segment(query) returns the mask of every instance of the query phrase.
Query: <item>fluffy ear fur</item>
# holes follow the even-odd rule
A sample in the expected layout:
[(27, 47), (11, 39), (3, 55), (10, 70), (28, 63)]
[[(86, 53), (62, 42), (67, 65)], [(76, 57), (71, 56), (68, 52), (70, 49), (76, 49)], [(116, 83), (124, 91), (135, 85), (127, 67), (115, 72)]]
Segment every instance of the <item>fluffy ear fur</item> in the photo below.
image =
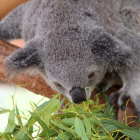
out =
[(103, 34), (94, 40), (92, 44), (91, 50), (94, 56), (96, 61), (100, 63), (103, 63), (108, 65), (110, 70), (115, 69), (115, 70), (122, 69), (122, 65), (124, 67), (129, 65), (132, 57), (132, 53), (131, 49), (122, 42), (116, 38), (113, 37), (107, 34)]
[(34, 46), (38, 43), (31, 42), (27, 44), (26, 47), (19, 49), (14, 53), (9, 56), (6, 60), (5, 63), (6, 71), (11, 74), (12, 73), (14, 75), (18, 73), (23, 72), (23, 70), (25, 70), (30, 67), (39, 67), (40, 63), (41, 65), (41, 60), (38, 53), (37, 48)]

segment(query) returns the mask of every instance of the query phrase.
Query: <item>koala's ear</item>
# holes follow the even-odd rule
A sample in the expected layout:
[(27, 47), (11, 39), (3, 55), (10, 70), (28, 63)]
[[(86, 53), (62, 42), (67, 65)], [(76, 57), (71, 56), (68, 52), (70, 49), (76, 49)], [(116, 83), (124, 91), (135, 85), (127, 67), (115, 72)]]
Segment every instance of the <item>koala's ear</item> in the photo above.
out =
[(8, 57), (7, 58), (5, 62), (5, 67), (7, 72), (14, 75), (17, 73), (19, 73), (26, 69), (30, 67), (38, 67), (40, 65), (41, 61), (41, 60), (38, 53), (40, 53), (37, 50), (36, 45), (35, 47), (36, 43), (34, 42), (30, 42), (23, 48), (19, 49)]
[(100, 36), (97, 38), (97, 39), (93, 41), (92, 45), (91, 50), (95, 57), (96, 58), (101, 60), (99, 61), (103, 61), (110, 60), (110, 57), (112, 60), (111, 56), (112, 57), (113, 54), (114, 56), (114, 50), (116, 45), (114, 41), (110, 36), (104, 34)]
[(93, 39), (91, 50), (94, 56), (97, 61), (98, 62), (103, 63), (109, 65), (113, 67), (113, 66), (117, 68), (122, 67), (120, 66), (124, 66), (128, 64), (131, 57), (132, 56), (130, 48), (127, 46), (121, 41), (114, 37), (107, 34), (104, 34), (102, 35), (94, 40)]

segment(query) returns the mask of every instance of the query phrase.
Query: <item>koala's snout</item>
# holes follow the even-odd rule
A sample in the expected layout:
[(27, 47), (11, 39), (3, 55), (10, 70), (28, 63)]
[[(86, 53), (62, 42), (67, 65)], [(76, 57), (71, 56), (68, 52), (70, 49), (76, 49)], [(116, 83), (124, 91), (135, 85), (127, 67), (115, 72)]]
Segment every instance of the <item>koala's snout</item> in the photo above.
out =
[(73, 103), (77, 104), (87, 100), (86, 93), (84, 88), (73, 88), (70, 92), (70, 94), (72, 98)]

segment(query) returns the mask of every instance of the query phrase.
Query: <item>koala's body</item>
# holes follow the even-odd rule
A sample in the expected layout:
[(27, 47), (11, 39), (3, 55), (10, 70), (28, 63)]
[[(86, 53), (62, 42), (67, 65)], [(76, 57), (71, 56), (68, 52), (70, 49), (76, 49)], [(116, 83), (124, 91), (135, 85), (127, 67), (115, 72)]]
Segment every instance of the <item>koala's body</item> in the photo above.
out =
[[(0, 39), (5, 40), (23, 38), (26, 42), (26, 46), (9, 56), (6, 61), (5, 65), (9, 73), (14, 75), (30, 68), (36, 68), (46, 80), (47, 83), (55, 90), (60, 92), (70, 99), (74, 103), (79, 103), (88, 99), (91, 95), (91, 91), (95, 86), (99, 86), (104, 91), (105, 91), (115, 84), (123, 86), (120, 90), (111, 94), (110, 99), (111, 104), (119, 95), (118, 103), (121, 108), (125, 109), (126, 98), (130, 97), (134, 104), (138, 113), (138, 118), (140, 115), (140, 44), (139, 32), (140, 27), (137, 20), (137, 14), (140, 9), (140, 4), (139, 0), (132, 1), (130, 0), (118, 0), (114, 1), (110, 0), (103, 1), (97, 0), (33, 0), (20, 6), (13, 11), (0, 22)], [(87, 90), (87, 96), (84, 88), (88, 87)], [(134, 15), (132, 20), (132, 15)]]

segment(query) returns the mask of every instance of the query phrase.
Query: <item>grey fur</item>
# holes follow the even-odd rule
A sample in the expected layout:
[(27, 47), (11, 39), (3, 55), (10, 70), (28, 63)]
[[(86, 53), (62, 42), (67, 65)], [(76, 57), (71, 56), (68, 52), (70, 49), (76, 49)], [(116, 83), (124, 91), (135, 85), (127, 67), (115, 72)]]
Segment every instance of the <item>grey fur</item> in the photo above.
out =
[[(140, 12), (139, 0), (132, 2), (129, 0), (104, 0), (106, 1), (98, 0), (32, 0), (31, 2), (21, 5), (0, 22), (0, 39), (10, 39), (23, 37), (27, 45), (7, 58), (6, 63), (7, 70), (14, 74), (20, 71), (33, 67), (38, 69), (46, 80), (47, 83), (54, 89), (62, 93), (72, 101), (69, 92), (75, 87), (83, 88), (88, 87), (88, 98), (90, 98), (92, 88), (98, 85), (104, 85), (103, 89), (106, 90), (115, 84), (121, 84), (122, 88), (117, 93), (112, 93), (110, 100), (110, 102), (114, 100), (113, 97), (119, 96), (118, 103), (120, 107), (125, 108), (124, 106), (127, 97), (130, 97), (135, 105), (138, 112), (140, 112), (140, 44), (139, 31), (140, 27), (138, 24), (139, 21), (136, 15)], [(94, 71), (94, 77), (88, 80), (88, 75)], [(60, 88), (56, 82), (62, 85)]]

